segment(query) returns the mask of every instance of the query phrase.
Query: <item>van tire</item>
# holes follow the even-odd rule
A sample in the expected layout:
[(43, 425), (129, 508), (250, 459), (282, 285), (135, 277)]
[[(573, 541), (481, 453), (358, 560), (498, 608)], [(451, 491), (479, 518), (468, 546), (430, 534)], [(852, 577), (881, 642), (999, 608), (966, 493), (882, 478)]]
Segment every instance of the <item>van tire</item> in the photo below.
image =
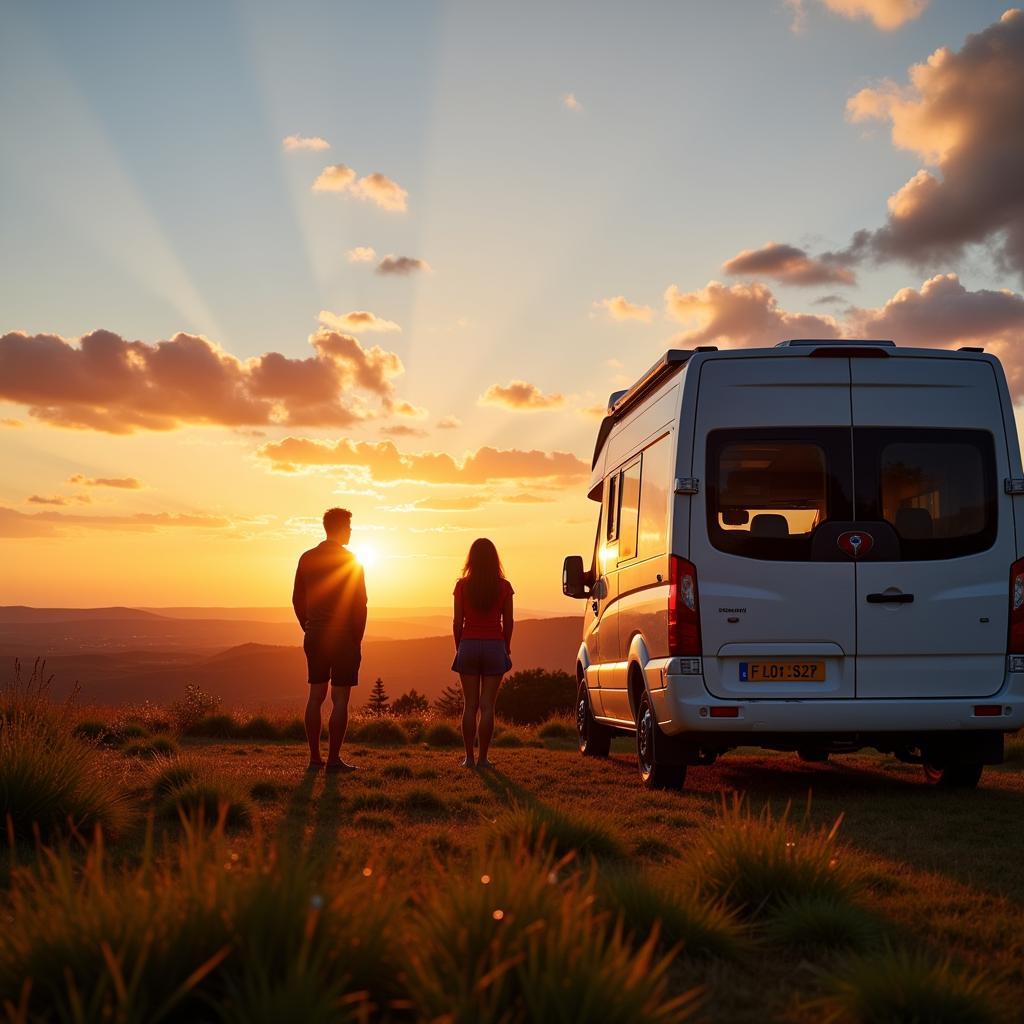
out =
[(665, 738), (657, 723), (648, 692), (644, 689), (639, 704), (637, 714), (636, 737), (638, 764), (642, 783), (649, 789), (681, 789), (685, 781), (687, 764), (669, 764), (659, 759), (658, 751), (659, 743), (665, 744)]
[(588, 689), (585, 682), (581, 682), (578, 689), (576, 715), (578, 750), (584, 757), (604, 758), (608, 756), (612, 737), (612, 730), (596, 721), (593, 715)]
[(949, 789), (974, 789), (978, 786), (983, 769), (983, 765), (979, 762), (959, 763), (940, 768), (925, 761), (922, 765), (926, 780), (930, 784), (940, 788)]

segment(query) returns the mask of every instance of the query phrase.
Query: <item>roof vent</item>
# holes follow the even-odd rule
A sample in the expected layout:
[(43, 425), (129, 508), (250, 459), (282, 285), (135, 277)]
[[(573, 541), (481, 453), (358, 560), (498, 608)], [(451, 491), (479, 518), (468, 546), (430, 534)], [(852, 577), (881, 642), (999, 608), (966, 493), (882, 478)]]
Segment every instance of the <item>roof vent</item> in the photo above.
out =
[(958, 348), (958, 351), (965, 352), (982, 353), (986, 350), (981, 346), (962, 346)]
[(808, 348), (831, 347), (862, 347), (866, 346), (892, 348), (896, 347), (893, 340), (873, 339), (791, 339), (779, 342), (775, 347), (780, 348)]

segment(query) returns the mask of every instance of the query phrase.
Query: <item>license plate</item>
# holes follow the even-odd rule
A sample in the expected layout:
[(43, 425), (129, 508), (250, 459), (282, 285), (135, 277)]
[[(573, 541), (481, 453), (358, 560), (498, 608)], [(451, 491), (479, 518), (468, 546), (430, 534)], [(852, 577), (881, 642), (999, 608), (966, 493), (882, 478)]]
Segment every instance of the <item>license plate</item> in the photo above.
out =
[(760, 660), (739, 663), (739, 681), (754, 683), (797, 682), (824, 682), (826, 674), (824, 661), (799, 661)]

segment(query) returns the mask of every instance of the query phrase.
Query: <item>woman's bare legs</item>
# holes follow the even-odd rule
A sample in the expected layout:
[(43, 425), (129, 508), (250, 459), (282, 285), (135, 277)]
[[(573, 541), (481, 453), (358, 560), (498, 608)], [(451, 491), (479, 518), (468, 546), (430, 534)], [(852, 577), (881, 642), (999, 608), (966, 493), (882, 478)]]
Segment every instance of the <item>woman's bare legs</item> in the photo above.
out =
[[(480, 702), (480, 676), (460, 674), (460, 679), (464, 694), (464, 708), (462, 720), (462, 729), (466, 754), (463, 767), (473, 767), (475, 763), (475, 744), (477, 729), (477, 714)], [(483, 757), (483, 746), (481, 755)]]
[(479, 737), (480, 743), (479, 764), (482, 768), (488, 765), (488, 752), (494, 729), (494, 716), (496, 696), (502, 677), (498, 676), (485, 676), (481, 678)]

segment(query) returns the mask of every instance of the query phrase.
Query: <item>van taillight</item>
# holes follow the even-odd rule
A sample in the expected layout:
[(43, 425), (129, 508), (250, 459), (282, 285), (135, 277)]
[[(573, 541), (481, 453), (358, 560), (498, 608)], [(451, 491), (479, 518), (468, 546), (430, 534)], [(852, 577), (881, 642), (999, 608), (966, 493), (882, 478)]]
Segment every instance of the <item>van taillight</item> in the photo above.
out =
[(678, 556), (669, 555), (669, 578), (670, 586), (668, 616), (669, 656), (701, 656), (701, 640), (696, 568), (692, 563)]
[(1008, 654), (1024, 654), (1024, 559), (1020, 559), (1012, 564), (1010, 576)]

